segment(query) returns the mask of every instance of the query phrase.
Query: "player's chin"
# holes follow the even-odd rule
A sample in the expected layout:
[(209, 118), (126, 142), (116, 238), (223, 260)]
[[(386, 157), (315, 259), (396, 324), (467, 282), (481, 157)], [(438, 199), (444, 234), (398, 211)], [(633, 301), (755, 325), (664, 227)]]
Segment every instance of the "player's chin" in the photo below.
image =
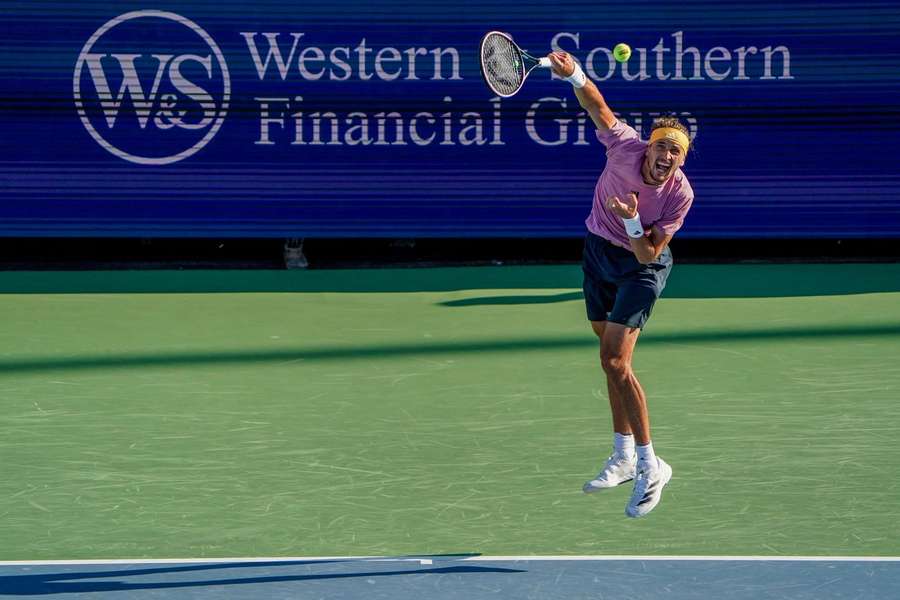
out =
[(660, 169), (655, 166), (651, 173), (651, 177), (658, 183), (663, 183), (671, 177), (674, 173), (674, 168)]

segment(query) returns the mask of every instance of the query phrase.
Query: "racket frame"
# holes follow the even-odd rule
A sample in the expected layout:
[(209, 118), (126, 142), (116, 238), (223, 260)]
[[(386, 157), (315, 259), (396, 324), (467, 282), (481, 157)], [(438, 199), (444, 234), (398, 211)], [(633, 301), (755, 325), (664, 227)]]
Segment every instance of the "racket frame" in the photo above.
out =
[[(550, 68), (551, 64), (549, 58), (545, 57), (538, 58), (524, 51), (513, 39), (511, 35), (500, 31), (495, 30), (489, 32), (484, 35), (479, 45), (479, 64), (483, 80), (488, 87), (495, 93), (501, 97), (507, 98), (512, 96), (519, 92), (524, 85), (527, 78), (531, 71), (538, 67), (545, 68)], [(516, 51), (519, 55), (521, 64), (519, 66), (522, 72), (522, 80), (518, 87), (510, 93), (501, 93), (490, 83), (485, 71), (485, 67), (483, 58), (484, 54), (484, 46), (489, 37), (493, 35), (499, 35), (505, 38)]]

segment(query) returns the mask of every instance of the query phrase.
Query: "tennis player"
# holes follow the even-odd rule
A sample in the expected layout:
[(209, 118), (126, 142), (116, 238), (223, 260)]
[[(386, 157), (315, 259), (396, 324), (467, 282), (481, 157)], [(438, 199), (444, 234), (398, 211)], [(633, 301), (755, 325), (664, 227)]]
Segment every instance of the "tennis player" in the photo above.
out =
[(606, 147), (607, 162), (595, 187), (592, 210), (586, 221), (587, 229), (583, 257), (583, 287), (588, 318), (601, 346), (601, 364), (606, 376), (614, 431), (613, 452), (597, 476), (583, 485), (584, 492), (589, 493), (611, 488), (634, 479), (633, 491), (626, 509), (628, 517), (641, 517), (653, 510), (660, 501), (663, 489), (672, 476), (672, 468), (654, 453), (646, 396), (632, 368), (632, 356), (640, 333), (665, 285), (673, 263), (668, 243), (681, 226), (693, 200), (693, 191), (682, 169), (690, 143), (688, 129), (675, 118), (661, 118), (654, 122), (649, 142), (644, 142), (633, 128), (618, 120), (593, 82), (586, 78), (580, 66), (566, 52), (555, 52), (549, 55), (554, 73), (572, 83), (577, 100), (595, 122), (597, 139)]

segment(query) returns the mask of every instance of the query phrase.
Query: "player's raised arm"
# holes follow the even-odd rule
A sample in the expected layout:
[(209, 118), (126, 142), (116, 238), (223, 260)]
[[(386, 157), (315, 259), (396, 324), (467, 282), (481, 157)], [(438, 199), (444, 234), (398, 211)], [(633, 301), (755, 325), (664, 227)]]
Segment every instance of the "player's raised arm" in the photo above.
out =
[(586, 77), (581, 68), (567, 52), (557, 51), (548, 55), (554, 73), (572, 83), (574, 91), (581, 105), (590, 116), (598, 129), (602, 131), (608, 130), (616, 123), (617, 119), (594, 83)]

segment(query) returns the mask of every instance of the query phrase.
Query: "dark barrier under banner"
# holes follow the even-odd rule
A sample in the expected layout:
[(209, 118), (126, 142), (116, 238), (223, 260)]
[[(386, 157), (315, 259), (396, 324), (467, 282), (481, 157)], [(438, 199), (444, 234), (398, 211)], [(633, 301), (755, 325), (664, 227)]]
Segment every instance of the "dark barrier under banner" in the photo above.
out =
[[(697, 198), (680, 237), (900, 237), (900, 82), (900, 5), (896, 2), (646, 2), (610, 3), (414, 2), (404, 1), (328, 3), (224, 0), (29, 2), (1, 2), (5, 25), (0, 50), (0, 236), (144, 236), (336, 237), (580, 236), (605, 154), (568, 84), (536, 70), (515, 98), (494, 97), (482, 83), (477, 58), (479, 38), (490, 29), (506, 30), (533, 55), (560, 48), (574, 54), (619, 116), (647, 136), (653, 116), (675, 112), (689, 125), (696, 145), (685, 167)], [(634, 48), (630, 62), (617, 64), (610, 51), (620, 41)]]

